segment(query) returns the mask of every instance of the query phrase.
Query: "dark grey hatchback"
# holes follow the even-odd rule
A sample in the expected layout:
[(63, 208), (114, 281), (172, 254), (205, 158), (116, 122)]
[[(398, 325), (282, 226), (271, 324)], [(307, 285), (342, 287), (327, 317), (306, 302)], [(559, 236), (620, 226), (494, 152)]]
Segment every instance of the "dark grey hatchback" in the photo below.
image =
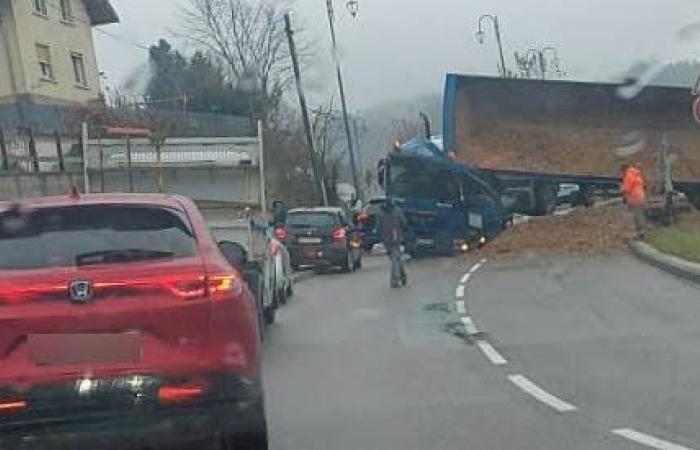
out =
[(348, 219), (347, 214), (340, 208), (301, 208), (288, 211), (285, 228), (276, 230), (277, 237), (285, 242), (290, 254), (292, 266), (296, 268), (303, 266), (326, 267), (338, 267), (347, 273), (360, 268), (362, 263), (362, 244), (360, 235)]

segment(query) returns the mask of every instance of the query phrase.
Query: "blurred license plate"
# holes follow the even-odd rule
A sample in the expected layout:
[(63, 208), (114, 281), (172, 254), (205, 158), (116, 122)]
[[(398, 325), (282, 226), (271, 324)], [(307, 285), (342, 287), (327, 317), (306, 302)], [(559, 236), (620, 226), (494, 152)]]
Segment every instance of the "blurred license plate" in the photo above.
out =
[(434, 244), (434, 240), (432, 239), (417, 239), (416, 243), (417, 243), (418, 246), (433, 246)]
[(307, 237), (300, 237), (299, 239), (299, 243), (302, 244), (320, 244), (321, 242), (321, 238)]
[(118, 363), (137, 363), (141, 357), (141, 341), (139, 333), (121, 333), (119, 334), (37, 334), (28, 336), (29, 357), (31, 362), (40, 365), (57, 365), (99, 363), (113, 364)]

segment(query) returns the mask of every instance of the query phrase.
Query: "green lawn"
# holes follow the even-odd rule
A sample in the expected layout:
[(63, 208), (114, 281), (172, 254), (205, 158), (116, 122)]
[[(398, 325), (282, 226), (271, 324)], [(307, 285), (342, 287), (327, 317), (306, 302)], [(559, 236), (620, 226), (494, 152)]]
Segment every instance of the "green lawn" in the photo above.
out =
[(648, 243), (660, 251), (691, 261), (700, 263), (700, 228), (685, 224), (681, 224), (672, 227), (659, 229), (651, 234), (648, 239)]

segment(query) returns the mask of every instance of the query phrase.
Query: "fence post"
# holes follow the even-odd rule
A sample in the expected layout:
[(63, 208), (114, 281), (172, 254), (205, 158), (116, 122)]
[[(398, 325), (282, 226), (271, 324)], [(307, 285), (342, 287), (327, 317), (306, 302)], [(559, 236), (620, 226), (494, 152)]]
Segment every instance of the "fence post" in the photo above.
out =
[(36, 148), (36, 145), (33, 132), (31, 128), (27, 128), (28, 135), (29, 139), (29, 153), (33, 168), (34, 172), (39, 172), (40, 170), (38, 156)]
[(9, 164), (6, 144), (4, 139), (4, 135), (2, 129), (0, 129), (0, 156), (2, 160), (2, 167), (4, 171), (9, 171)]
[(127, 162), (128, 171), (129, 185), (129, 192), (132, 193), (134, 192), (133, 174), (132, 167), (131, 140), (129, 135), (127, 135), (126, 138)]
[(101, 193), (105, 193), (105, 186), (104, 163), (104, 149), (102, 144), (102, 140), (100, 137), (99, 142), (99, 161), (100, 179)]
[(81, 128), (81, 143), (83, 166), (84, 189), (84, 193), (88, 194), (91, 192), (90, 185), (90, 181), (88, 171), (88, 126), (86, 122), (83, 122)]
[(62, 148), (62, 144), (60, 134), (57, 130), (54, 133), (56, 145), (56, 151), (58, 160), (59, 170), (61, 172), (65, 172), (65, 165), (63, 153)]

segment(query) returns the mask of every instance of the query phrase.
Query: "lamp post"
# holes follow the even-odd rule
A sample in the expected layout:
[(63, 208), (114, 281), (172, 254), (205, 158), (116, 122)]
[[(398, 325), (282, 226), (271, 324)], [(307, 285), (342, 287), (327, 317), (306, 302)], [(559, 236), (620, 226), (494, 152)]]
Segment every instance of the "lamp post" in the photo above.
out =
[(493, 26), (498, 46), (501, 65), (501, 69), (502, 77), (507, 78), (507, 70), (505, 65), (505, 61), (503, 49), (502, 40), (498, 19), (496, 15), (485, 14), (480, 16), (478, 22), (478, 30), (476, 34), (477, 39), (480, 44), (483, 44), (485, 32), (484, 33), (483, 24), (484, 20), (490, 20)]
[[(341, 67), (337, 49), (337, 43), (334, 23), (335, 19), (333, 7), (333, 0), (326, 0), (327, 11), (331, 36), (333, 57), (336, 65), (337, 79), (342, 110), (344, 126), (346, 135), (350, 162), (354, 187), (359, 198), (364, 201), (362, 190), (361, 192), (358, 178), (354, 144), (349, 120)], [(357, 14), (359, 5), (356, 0), (349, 0), (346, 4), (349, 13), (355, 18)]]

